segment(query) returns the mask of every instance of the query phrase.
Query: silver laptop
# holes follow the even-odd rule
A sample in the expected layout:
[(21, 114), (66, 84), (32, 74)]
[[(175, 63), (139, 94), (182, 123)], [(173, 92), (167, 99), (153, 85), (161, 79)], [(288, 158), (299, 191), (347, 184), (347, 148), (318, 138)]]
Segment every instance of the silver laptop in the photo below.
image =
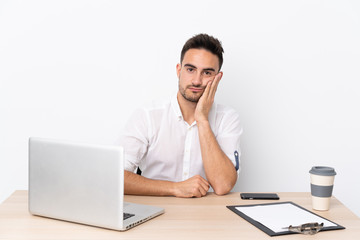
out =
[(123, 231), (146, 221), (163, 213), (165, 209), (158, 207), (124, 202), (124, 152), (122, 147), (93, 145), (46, 139), (38, 138), (29, 138), (29, 210), (31, 214), (42, 216), (111, 229)]

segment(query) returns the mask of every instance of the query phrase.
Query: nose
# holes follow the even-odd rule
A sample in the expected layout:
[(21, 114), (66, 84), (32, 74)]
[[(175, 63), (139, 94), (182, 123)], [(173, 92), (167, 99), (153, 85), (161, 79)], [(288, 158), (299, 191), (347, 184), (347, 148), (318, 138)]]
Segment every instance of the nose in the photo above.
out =
[(203, 81), (202, 77), (203, 77), (201, 73), (197, 73), (193, 78), (192, 80), (192, 84), (195, 86), (201, 86), (202, 84), (202, 79)]

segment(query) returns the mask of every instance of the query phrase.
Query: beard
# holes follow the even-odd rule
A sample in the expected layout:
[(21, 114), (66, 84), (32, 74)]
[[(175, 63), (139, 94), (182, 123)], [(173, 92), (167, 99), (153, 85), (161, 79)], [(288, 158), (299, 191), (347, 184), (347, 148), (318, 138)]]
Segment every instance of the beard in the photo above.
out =
[(203, 94), (203, 91), (201, 94), (197, 94), (193, 93), (190, 91), (186, 92), (187, 89), (191, 87), (197, 87), (197, 88), (200, 86), (196, 86), (192, 85), (188, 86), (185, 88), (183, 88), (179, 83), (179, 89), (180, 93), (183, 97), (185, 99), (188, 101), (196, 103), (198, 102), (200, 98)]

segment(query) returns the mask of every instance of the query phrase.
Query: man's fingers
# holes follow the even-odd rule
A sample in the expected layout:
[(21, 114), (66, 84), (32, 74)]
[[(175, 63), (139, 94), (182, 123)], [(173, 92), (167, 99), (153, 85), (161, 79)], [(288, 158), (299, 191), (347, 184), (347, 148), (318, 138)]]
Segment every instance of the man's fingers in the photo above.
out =
[(200, 197), (205, 196), (207, 192), (202, 188), (199, 188)]
[(176, 183), (178, 191), (175, 196), (180, 197), (201, 197), (206, 195), (210, 187), (210, 185), (204, 178), (199, 175), (196, 175), (184, 181)]
[(204, 179), (204, 178), (199, 175), (195, 175), (194, 178), (196, 178), (200, 181), (199, 182), (203, 184), (203, 186), (205, 186), (209, 187), (209, 185), (208, 181)]
[(208, 190), (210, 186), (208, 182), (203, 178), (202, 179), (202, 185), (204, 189)]
[(217, 90), (217, 88), (221, 78), (221, 74), (220, 73), (216, 75), (210, 86), (210, 87), (209, 91), (210, 89), (209, 96), (210, 98), (214, 98), (215, 94)]
[(208, 98), (210, 94), (212, 82), (214, 80), (212, 80), (208, 82), (205, 88), (203, 95), (205, 98)]
[(199, 175), (197, 175), (191, 178), (191, 180), (194, 188), (193, 189), (193, 193), (192, 193), (194, 197), (201, 197), (206, 195), (209, 188), (209, 183), (203, 178)]
[(207, 194), (209, 187), (205, 185), (206, 186), (202, 185), (204, 186), (201, 186), (200, 191), (203, 197), (204, 196)]
[(201, 197), (206, 195), (207, 193), (206, 187), (205, 189), (204, 187), (200, 185), (201, 186), (198, 186), (195, 188), (193, 193), (194, 197)]
[(199, 187), (199, 191), (200, 191), (202, 196), (205, 196), (207, 192), (208, 191), (210, 186), (208, 182), (203, 178), (200, 175), (199, 178), (200, 180), (199, 185), (200, 183)]

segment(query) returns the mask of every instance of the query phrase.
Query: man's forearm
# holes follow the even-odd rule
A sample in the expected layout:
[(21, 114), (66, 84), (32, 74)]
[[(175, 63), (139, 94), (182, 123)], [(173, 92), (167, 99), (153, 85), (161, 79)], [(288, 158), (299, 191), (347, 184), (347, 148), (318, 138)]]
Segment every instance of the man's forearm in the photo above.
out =
[(173, 189), (174, 187), (174, 182), (155, 180), (149, 179), (134, 173), (128, 171), (124, 171), (124, 180), (125, 178), (124, 190), (125, 194), (136, 195), (142, 195), (163, 196), (167, 196), (174, 195)]
[(179, 197), (201, 197), (206, 195), (209, 188), (209, 183), (205, 179), (198, 175), (196, 175), (184, 181), (180, 182), (174, 182), (158, 180), (152, 180), (128, 171), (124, 171), (125, 187), (125, 194), (136, 195), (141, 195), (164, 196), (170, 196), (168, 195)]
[(213, 104), (215, 95), (219, 82), (222, 77), (222, 72), (219, 72), (212, 81), (208, 81), (203, 94), (197, 103), (194, 115), (198, 128), (201, 151), (204, 168), (207, 179), (217, 195), (222, 195), (228, 193), (232, 189), (236, 182), (237, 178), (236, 171), (232, 163), (222, 150), (219, 145), (212, 131), (208, 120), (210, 110)]
[(225, 194), (231, 191), (236, 182), (237, 178), (235, 167), (231, 161), (222, 150), (219, 145), (211, 129), (209, 122), (205, 121), (198, 123), (199, 137), (200, 141), (202, 158), (205, 171), (207, 179), (214, 190), (216, 194), (221, 195)]

